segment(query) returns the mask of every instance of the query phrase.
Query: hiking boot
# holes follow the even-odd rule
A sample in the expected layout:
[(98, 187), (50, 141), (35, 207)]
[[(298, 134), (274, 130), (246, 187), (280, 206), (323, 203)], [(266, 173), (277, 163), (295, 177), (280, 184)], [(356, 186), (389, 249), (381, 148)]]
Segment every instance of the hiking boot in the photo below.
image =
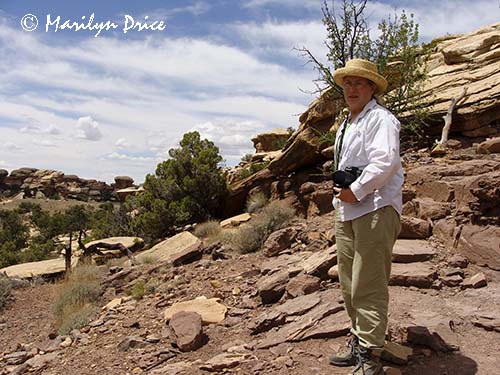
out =
[(374, 355), (374, 351), (366, 348), (364, 348), (358, 345), (355, 355), (356, 357), (356, 368), (348, 375), (383, 375), (384, 373), (383, 367), (380, 361), (380, 356), (375, 354)]
[(347, 348), (342, 351), (331, 356), (329, 360), (330, 364), (335, 366), (346, 367), (355, 365), (357, 362), (357, 357), (356, 353), (359, 345), (359, 342), (357, 337), (353, 335), (349, 341)]

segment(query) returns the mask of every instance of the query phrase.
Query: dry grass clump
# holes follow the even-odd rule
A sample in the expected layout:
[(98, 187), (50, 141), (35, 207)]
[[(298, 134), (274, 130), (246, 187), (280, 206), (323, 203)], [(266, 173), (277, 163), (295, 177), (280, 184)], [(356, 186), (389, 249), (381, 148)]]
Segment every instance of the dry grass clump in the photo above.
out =
[(247, 200), (246, 205), (246, 211), (249, 213), (254, 213), (256, 212), (266, 205), (267, 201), (267, 199), (264, 193), (262, 192), (257, 192), (257, 193), (250, 195)]
[(90, 317), (97, 309), (96, 304), (102, 292), (102, 288), (100, 281), (102, 277), (99, 269), (93, 265), (83, 265), (74, 269), (72, 273), (62, 285), (61, 289), (56, 298), (54, 306), (54, 311), (59, 334), (63, 335), (68, 333), (73, 329), (78, 329), (87, 324)]
[(295, 210), (287, 204), (281, 201), (273, 201), (262, 209), (249, 223), (242, 226), (232, 235), (229, 241), (230, 246), (241, 253), (255, 252), (260, 248), (271, 233), (277, 230), (284, 228), (295, 215)]
[(6, 304), (12, 288), (12, 283), (10, 279), (2, 274), (0, 274), (0, 311)]
[(222, 229), (219, 222), (215, 220), (208, 220), (208, 221), (201, 223), (197, 224), (194, 231), (194, 235), (199, 238), (203, 238), (203, 239), (217, 236), (221, 233)]

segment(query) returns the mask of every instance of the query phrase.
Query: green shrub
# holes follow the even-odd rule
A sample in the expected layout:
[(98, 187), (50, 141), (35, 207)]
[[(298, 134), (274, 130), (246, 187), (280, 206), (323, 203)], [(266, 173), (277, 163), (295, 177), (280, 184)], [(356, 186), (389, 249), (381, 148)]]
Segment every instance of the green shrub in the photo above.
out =
[(143, 298), (146, 293), (145, 288), (145, 281), (143, 280), (137, 280), (139, 281), (135, 282), (131, 290), (130, 294), (134, 299), (138, 300)]
[(219, 153), (219, 149), (210, 141), (206, 139), (202, 140), (198, 132), (185, 133), (180, 143), (181, 148), (169, 149), (169, 159), (158, 164), (154, 175), (148, 174), (144, 184), (145, 192), (133, 197), (128, 197), (125, 204), (129, 212), (137, 212), (131, 220), (131, 229), (134, 234), (144, 238), (148, 243), (152, 240), (168, 236), (174, 232), (175, 228), (190, 223), (203, 221), (210, 217), (216, 217), (222, 213), (222, 203), (227, 192), (226, 183), (221, 164), (223, 160)]
[(242, 226), (231, 236), (229, 244), (236, 250), (242, 253), (256, 252), (260, 248), (270, 234), (276, 230), (284, 228), (295, 215), (295, 210), (282, 201), (273, 201), (262, 209), (251, 222)]
[(100, 271), (96, 266), (90, 265), (83, 265), (74, 269), (72, 273), (61, 286), (61, 290), (56, 297), (53, 309), (56, 317), (56, 323), (60, 334), (65, 334), (73, 329), (81, 327), (87, 323), (91, 314), (96, 308), (96, 303), (101, 295), (102, 289), (100, 282), (102, 276)]

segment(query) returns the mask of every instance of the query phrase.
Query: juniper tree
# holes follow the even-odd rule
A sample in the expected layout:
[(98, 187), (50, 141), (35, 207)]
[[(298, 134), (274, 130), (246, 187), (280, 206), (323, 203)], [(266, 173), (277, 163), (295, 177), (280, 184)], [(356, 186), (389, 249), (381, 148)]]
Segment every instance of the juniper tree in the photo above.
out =
[(323, 93), (327, 88), (334, 99), (343, 100), (342, 90), (333, 80), (333, 70), (343, 67), (349, 59), (362, 58), (374, 62), (378, 67), (381, 74), (387, 78), (389, 84), (388, 89), (384, 97), (385, 104), (396, 116), (413, 118), (404, 125), (411, 130), (418, 130), (424, 119), (421, 100), (422, 86), (426, 78), (425, 64), (428, 54), (425, 48), (418, 45), (419, 27), (415, 22), (413, 14), (408, 15), (404, 10), (399, 14), (389, 15), (387, 19), (380, 20), (378, 24), (379, 33), (376, 38), (371, 35), (366, 14), (366, 7), (369, 0), (355, 1), (343, 0), (337, 11), (333, 0), (330, 7), (325, 0), (322, 7), (323, 20), (327, 33), (325, 43), (328, 48), (327, 62), (323, 62), (311, 53), (309, 49), (305, 48), (300, 49), (312, 64), (319, 74), (316, 84), (318, 93)]

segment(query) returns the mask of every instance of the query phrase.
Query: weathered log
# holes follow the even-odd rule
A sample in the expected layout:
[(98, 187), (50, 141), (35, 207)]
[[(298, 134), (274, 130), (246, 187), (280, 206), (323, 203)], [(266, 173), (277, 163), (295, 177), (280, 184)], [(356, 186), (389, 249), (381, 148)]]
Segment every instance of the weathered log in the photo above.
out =
[(131, 251), (121, 243), (109, 243), (101, 242), (95, 243), (88, 247), (87, 247), (82, 243), (80, 241), (80, 246), (83, 250), (83, 258), (89, 257), (92, 254), (105, 255), (99, 249), (114, 250), (120, 250), (122, 254), (128, 257), (133, 265), (137, 265), (139, 264), (136, 259), (133, 255)]

